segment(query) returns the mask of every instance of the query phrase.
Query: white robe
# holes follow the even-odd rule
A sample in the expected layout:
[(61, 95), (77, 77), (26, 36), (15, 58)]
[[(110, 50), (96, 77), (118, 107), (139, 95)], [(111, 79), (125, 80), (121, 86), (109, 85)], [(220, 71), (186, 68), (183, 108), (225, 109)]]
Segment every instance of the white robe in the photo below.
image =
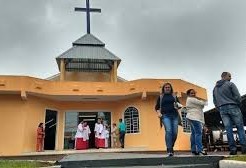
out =
[(109, 132), (105, 127), (103, 132), (105, 139), (105, 147), (108, 147), (109, 133)]
[(94, 130), (95, 134), (96, 139), (97, 138), (99, 134), (99, 125), (101, 124), (96, 123), (95, 126)]
[(83, 137), (85, 140), (89, 140), (89, 136), (91, 132), (89, 126), (87, 125), (88, 126), (84, 127), (83, 133)]
[(104, 127), (103, 124), (98, 124), (97, 138), (101, 139), (105, 139), (104, 131)]
[(79, 124), (77, 128), (77, 132), (76, 133), (75, 138), (83, 138), (84, 137), (83, 134), (83, 128), (82, 124)]

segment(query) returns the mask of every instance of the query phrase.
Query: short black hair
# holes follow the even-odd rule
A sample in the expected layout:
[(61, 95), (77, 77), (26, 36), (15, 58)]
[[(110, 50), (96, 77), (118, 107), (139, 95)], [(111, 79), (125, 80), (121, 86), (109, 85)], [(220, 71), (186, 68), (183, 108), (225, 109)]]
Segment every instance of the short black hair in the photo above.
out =
[(226, 77), (227, 76), (229, 72), (222, 72), (221, 77), (222, 78)]

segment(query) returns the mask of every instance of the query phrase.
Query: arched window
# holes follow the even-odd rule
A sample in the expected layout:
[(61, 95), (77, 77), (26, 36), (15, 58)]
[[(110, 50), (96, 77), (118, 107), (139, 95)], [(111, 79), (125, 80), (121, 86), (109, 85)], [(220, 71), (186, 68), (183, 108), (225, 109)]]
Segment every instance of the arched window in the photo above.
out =
[(138, 133), (139, 131), (139, 114), (138, 110), (134, 107), (129, 107), (125, 110), (124, 115), (124, 121), (126, 125), (126, 133)]

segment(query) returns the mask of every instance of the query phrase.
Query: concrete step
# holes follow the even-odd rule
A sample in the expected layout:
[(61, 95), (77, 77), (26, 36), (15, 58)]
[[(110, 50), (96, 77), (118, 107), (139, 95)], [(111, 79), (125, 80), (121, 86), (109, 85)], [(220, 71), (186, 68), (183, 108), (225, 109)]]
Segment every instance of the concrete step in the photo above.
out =
[(167, 157), (162, 154), (145, 154), (123, 153), (98, 153), (96, 154), (78, 154), (70, 155), (66, 156), (57, 163), (63, 168), (72, 168), (95, 167), (141, 167), (145, 166), (150, 167), (173, 167), (183, 167), (210, 168), (208, 167), (215, 168), (219, 168), (219, 161), (223, 159), (223, 156), (194, 156), (180, 155), (173, 157)]

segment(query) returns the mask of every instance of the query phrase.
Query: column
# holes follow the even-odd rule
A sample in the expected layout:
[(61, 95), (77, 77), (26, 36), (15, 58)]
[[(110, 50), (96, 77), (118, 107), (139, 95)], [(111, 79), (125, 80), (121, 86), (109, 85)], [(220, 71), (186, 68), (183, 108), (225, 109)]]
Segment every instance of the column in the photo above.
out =
[(65, 60), (63, 59), (61, 59), (60, 66), (60, 81), (64, 81), (65, 79)]

